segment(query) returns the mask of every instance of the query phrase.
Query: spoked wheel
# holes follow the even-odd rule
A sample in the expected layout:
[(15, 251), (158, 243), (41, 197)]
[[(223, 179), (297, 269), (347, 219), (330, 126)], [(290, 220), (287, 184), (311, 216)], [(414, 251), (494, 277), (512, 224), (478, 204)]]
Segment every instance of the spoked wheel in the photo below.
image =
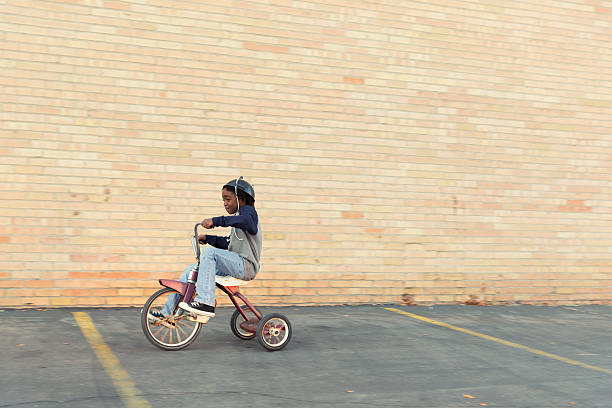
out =
[(256, 335), (259, 342), (263, 347), (270, 351), (276, 351), (286, 347), (290, 340), (292, 335), (292, 331), (290, 322), (284, 315), (275, 313), (264, 316), (259, 323)]
[[(156, 292), (149, 298), (141, 312), (141, 322), (143, 331), (148, 340), (156, 346), (165, 350), (179, 350), (188, 346), (197, 338), (202, 326), (203, 325), (191, 319), (189, 314), (178, 307), (181, 296), (176, 290), (168, 288), (163, 288)], [(169, 315), (161, 318), (154, 316), (153, 312), (161, 313), (167, 301), (171, 300), (174, 304), (173, 312)]]
[[(234, 335), (239, 338), (245, 340), (250, 340), (256, 337), (256, 332), (258, 323), (258, 319), (251, 309), (244, 305), (241, 308), (246, 315), (248, 319), (248, 324), (247, 322), (239, 311), (235, 310), (231, 317), (230, 322), (230, 327)], [(241, 327), (242, 322), (244, 327), (244, 325), (249, 325), (252, 327), (252, 331), (245, 330), (245, 328)]]

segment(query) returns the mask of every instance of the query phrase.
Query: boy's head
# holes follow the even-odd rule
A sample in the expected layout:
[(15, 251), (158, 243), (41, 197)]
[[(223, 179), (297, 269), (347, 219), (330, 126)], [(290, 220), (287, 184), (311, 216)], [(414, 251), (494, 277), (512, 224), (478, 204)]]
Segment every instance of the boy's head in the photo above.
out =
[(222, 197), (225, 209), (230, 214), (234, 214), (238, 211), (240, 206), (250, 205), (254, 207), (255, 200), (254, 195), (255, 195), (253, 187), (241, 177), (239, 179), (235, 179), (228, 182), (222, 187)]

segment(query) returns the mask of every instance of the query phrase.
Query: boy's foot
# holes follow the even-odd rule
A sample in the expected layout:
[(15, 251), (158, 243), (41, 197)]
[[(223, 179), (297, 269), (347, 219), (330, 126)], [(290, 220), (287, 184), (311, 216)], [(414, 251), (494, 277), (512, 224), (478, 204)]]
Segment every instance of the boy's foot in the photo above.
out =
[(215, 307), (208, 305), (195, 301), (188, 303), (184, 302), (180, 302), (179, 305), (180, 308), (198, 315), (213, 317), (215, 316)]
[(154, 311), (150, 310), (148, 314), (148, 316), (154, 320), (164, 320), (167, 318), (162, 313), (158, 311)]

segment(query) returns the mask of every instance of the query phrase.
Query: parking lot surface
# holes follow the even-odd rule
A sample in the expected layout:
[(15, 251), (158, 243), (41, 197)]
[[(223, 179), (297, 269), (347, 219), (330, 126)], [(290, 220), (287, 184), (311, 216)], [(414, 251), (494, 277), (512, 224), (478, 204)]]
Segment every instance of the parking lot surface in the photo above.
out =
[[(610, 407), (612, 399), (612, 306), (547, 307), (525, 306), (488, 307), (466, 306), (422, 306), (372, 305), (360, 306), (262, 308), (264, 313), (281, 312), (289, 318), (293, 326), (293, 339), (285, 349), (275, 352), (265, 351), (256, 340), (246, 341), (234, 337), (228, 324), (233, 308), (219, 308), (216, 317), (205, 326), (196, 341), (185, 350), (170, 352), (159, 350), (147, 341), (140, 328), (140, 308), (84, 309), (1, 310), (0, 318), (2, 322), (0, 380), (0, 407), (401, 407)], [(93, 326), (85, 329), (76, 316), (87, 317)], [(85, 334), (99, 332), (99, 344), (94, 344)]]

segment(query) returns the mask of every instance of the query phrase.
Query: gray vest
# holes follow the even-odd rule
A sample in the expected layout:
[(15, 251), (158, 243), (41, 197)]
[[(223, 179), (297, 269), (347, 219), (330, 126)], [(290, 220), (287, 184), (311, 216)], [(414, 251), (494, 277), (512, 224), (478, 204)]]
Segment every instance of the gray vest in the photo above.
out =
[[(260, 266), (259, 262), (262, 248), (262, 232), (259, 224), (258, 223), (257, 228), (258, 231), (256, 235), (252, 235), (238, 228), (231, 227), (230, 235), (229, 250), (238, 254), (244, 259), (245, 280), (250, 280), (254, 279), (259, 270)], [(235, 238), (237, 235), (240, 239)]]

